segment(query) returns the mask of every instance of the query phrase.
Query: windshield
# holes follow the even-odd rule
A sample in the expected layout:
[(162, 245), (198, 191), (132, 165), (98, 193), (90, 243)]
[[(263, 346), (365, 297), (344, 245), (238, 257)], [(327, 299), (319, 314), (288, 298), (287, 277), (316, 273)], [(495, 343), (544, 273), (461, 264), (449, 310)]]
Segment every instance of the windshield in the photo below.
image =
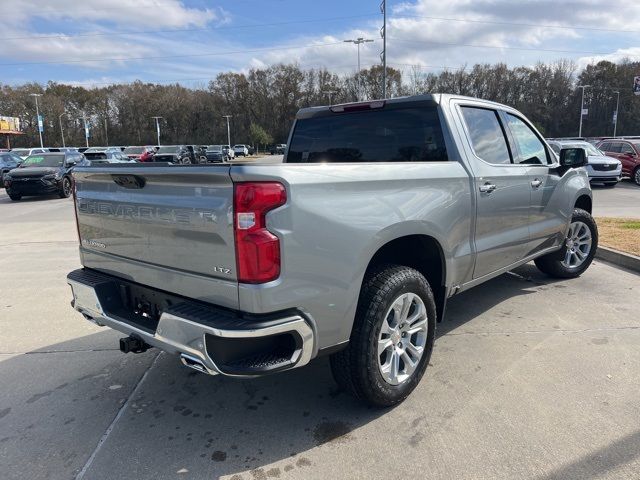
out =
[(600, 156), (605, 155), (601, 151), (591, 144), (587, 142), (580, 142), (582, 143), (566, 144), (562, 144), (562, 148), (584, 148), (588, 156)]
[(32, 155), (25, 159), (21, 166), (24, 167), (57, 167), (62, 165), (64, 161), (65, 155)]
[(220, 145), (211, 145), (207, 147), (207, 151), (217, 152), (221, 152), (222, 150), (222, 146)]
[(29, 150), (25, 149), (15, 149), (10, 152), (12, 153), (19, 156), (25, 156), (29, 155)]
[(175, 153), (178, 151), (178, 147), (174, 146), (163, 146), (159, 148), (156, 153)]
[(123, 153), (126, 154), (140, 154), (144, 153), (145, 149), (144, 147), (126, 147)]
[(102, 147), (91, 147), (84, 152), (86, 153), (99, 152), (103, 152), (107, 150), (106, 148)]

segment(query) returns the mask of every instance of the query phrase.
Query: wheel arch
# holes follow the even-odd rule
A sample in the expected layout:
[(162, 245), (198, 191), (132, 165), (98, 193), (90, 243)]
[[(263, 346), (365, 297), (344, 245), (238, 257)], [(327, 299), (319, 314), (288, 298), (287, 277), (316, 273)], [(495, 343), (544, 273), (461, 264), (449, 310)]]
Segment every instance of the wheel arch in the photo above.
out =
[(438, 321), (442, 321), (445, 312), (447, 295), (446, 288), (446, 264), (444, 252), (441, 244), (435, 237), (425, 234), (409, 234), (392, 239), (381, 245), (371, 258), (367, 266), (366, 272), (381, 264), (394, 264), (401, 265), (416, 269), (427, 279), (433, 291), (436, 302)]
[(574, 206), (575, 208), (579, 208), (588, 212), (591, 214), (592, 212), (592, 199), (589, 195), (583, 194), (577, 198)]

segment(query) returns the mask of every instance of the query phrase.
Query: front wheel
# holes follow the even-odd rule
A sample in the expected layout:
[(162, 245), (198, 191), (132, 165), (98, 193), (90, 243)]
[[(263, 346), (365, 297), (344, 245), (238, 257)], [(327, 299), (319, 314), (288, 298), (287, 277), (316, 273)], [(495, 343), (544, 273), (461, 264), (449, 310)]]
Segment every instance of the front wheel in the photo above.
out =
[(60, 198), (69, 198), (72, 192), (72, 186), (71, 181), (69, 177), (64, 177), (62, 181), (62, 184), (61, 189), (59, 193)]
[(433, 347), (435, 335), (436, 307), (433, 294), (428, 282), (422, 274), (411, 268), (392, 264), (375, 269), (366, 276), (361, 292), (351, 337), (347, 348), (332, 355), (331, 360), (332, 373), (339, 386), (356, 397), (373, 406), (386, 407), (400, 403), (413, 391), (421, 379), (427, 367)]
[(560, 250), (536, 259), (535, 264), (542, 272), (556, 278), (575, 278), (582, 274), (591, 264), (598, 246), (598, 230), (594, 219), (587, 211), (575, 208), (565, 241)]
[(634, 172), (632, 178), (636, 185), (640, 186), (640, 167), (638, 167)]
[(17, 201), (21, 200), (22, 196), (21, 194), (12, 193), (8, 193), (9, 197), (12, 201)]

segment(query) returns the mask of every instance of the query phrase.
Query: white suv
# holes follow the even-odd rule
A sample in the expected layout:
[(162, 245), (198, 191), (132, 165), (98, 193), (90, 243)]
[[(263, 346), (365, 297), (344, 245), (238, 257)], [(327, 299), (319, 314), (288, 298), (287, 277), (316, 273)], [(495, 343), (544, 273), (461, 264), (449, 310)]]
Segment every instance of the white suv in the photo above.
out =
[(233, 150), (236, 156), (248, 156), (249, 152), (247, 146), (243, 144), (236, 144), (238, 145), (234, 145)]

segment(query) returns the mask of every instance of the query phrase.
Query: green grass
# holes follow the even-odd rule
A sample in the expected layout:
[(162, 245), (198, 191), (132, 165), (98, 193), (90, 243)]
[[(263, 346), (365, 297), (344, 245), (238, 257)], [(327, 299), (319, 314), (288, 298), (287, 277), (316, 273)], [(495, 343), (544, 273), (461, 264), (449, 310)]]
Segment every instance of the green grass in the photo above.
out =
[(635, 229), (640, 229), (640, 221), (627, 221), (621, 224), (622, 229), (623, 228), (637, 230)]

